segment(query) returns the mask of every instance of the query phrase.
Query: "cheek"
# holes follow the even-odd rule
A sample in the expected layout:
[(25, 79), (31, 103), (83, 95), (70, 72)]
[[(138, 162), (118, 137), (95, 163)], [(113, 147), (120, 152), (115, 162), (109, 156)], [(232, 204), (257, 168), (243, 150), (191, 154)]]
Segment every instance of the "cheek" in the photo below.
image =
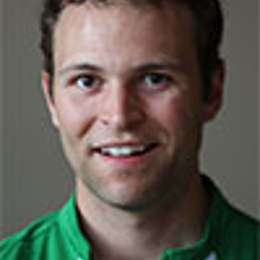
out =
[(157, 130), (162, 133), (167, 144), (167, 149), (169, 154), (171, 154), (177, 149), (181, 149), (181, 147), (186, 147), (196, 146), (199, 132), (200, 123), (200, 109), (198, 105), (192, 102), (189, 102), (189, 100), (186, 96), (180, 95), (174, 95), (166, 98), (162, 98), (160, 102), (154, 104), (150, 109), (152, 109), (155, 123), (158, 127)]
[(171, 132), (177, 130), (187, 119), (187, 106), (181, 95), (176, 95), (172, 96), (168, 96), (158, 99), (158, 101), (153, 103), (150, 107), (150, 112), (154, 117), (154, 118), (158, 123), (163, 128), (168, 132), (170, 131)]
[(76, 137), (80, 137), (89, 127), (91, 123), (93, 116), (92, 112), (94, 108), (85, 103), (79, 102), (77, 100), (69, 99), (61, 99), (59, 100), (58, 100), (56, 105), (57, 111), (57, 115), (59, 122), (61, 130), (66, 132), (70, 135)]

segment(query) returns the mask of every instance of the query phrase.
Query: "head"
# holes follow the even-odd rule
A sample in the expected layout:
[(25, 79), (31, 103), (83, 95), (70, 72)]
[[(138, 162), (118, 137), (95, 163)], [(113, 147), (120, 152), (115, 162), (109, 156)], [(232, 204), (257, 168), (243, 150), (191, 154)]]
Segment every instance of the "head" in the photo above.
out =
[[(198, 175), (198, 155), (203, 124), (215, 116), (221, 103), (222, 75), (218, 60), (217, 49), (207, 49), (210, 41), (211, 48), (219, 39), (211, 34), (215, 31), (204, 29), (204, 23), (199, 19), (195, 20), (193, 13), (200, 11), (197, 5), (188, 8), (180, 1), (169, 2), (165, 1), (92, 1), (75, 4), (66, 1), (52, 9), (52, 14), (46, 21), (48, 26), (43, 27), (49, 41), (43, 41), (46, 55), (43, 77), (43, 87), (54, 125), (59, 130), (65, 153), (76, 175), (79, 194), (87, 193), (87, 198), (98, 198), (114, 206), (135, 209), (143, 209), (149, 205), (157, 205), (162, 198), (175, 196), (172, 201), (185, 197), (191, 178)], [(205, 101), (205, 83), (208, 76), (210, 91)], [(50, 1), (49, 6), (53, 6), (54, 1)], [(208, 10), (202, 9), (208, 16)], [(207, 73), (202, 71), (207, 67)], [(205, 35), (210, 35), (210, 40)]]
[[(169, 4), (170, 8), (172, 3), (177, 2), (184, 5), (191, 13), (193, 17), (194, 29), (194, 43), (196, 46), (198, 53), (198, 61), (200, 65), (200, 71), (204, 86), (204, 97), (205, 101), (209, 98), (210, 94), (212, 74), (220, 61), (220, 47), (222, 39), (223, 23), (223, 17), (219, 0), (200, 0), (196, 1), (190, 0), (164, 0), (160, 1), (154, 0), (122, 0), (124, 2), (132, 4), (139, 8), (147, 6), (156, 7), (161, 4)], [(81, 5), (88, 2), (92, 4), (108, 5), (114, 2), (121, 2), (116, 0), (45, 0), (43, 13), (41, 19), (41, 28), (42, 36), (40, 45), (42, 50), (44, 59), (43, 64), (44, 70), (49, 73), (51, 82), (52, 82), (54, 72), (53, 49), (54, 33), (55, 27), (63, 10), (70, 5)], [(52, 90), (49, 94), (52, 95)]]

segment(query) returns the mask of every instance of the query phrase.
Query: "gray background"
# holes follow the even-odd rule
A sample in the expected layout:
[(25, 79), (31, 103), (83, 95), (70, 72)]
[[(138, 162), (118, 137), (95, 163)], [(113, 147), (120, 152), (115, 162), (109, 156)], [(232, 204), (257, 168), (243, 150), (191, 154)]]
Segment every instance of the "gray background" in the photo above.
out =
[[(38, 21), (40, 10), (40, 0), (6, 0), (3, 4), (2, 24), (4, 36), (1, 40), (1, 62), (3, 66), (1, 70), (1, 127), (1, 173), (1, 206), (2, 218), (1, 225), (2, 235), (9, 235), (19, 230), (33, 220), (61, 206), (69, 196), (73, 185), (73, 179), (69, 167), (62, 154), (57, 134), (51, 125), (41, 90), (40, 83), (41, 56), (38, 47), (39, 40)], [(225, 104), (217, 120), (206, 127), (206, 134), (202, 156), (203, 171), (208, 173), (222, 188), (224, 192), (234, 204), (253, 216), (259, 216), (257, 204), (257, 191), (259, 187), (259, 175), (257, 145), (257, 94), (258, 85), (257, 72), (257, 0), (240, 1), (236, 0), (226, 0), (223, 5), (226, 11), (226, 30), (223, 55), (227, 62), (227, 68), (228, 76), (226, 81), (225, 98)]]

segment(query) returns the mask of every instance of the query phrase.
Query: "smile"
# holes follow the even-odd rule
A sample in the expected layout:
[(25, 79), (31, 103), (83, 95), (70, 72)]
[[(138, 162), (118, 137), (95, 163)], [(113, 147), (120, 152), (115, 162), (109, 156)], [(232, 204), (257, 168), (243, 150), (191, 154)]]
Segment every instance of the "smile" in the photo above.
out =
[(145, 154), (149, 152), (158, 146), (158, 144), (150, 144), (146, 145), (127, 145), (113, 146), (99, 147), (94, 150), (104, 156), (119, 157), (125, 157), (140, 156)]

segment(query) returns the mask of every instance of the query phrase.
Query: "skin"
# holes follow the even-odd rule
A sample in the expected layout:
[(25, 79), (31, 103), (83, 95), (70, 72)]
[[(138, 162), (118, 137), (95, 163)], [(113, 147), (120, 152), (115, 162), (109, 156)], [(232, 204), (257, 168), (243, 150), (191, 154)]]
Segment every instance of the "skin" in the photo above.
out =
[[(172, 247), (185, 246), (195, 243), (202, 235), (209, 199), (204, 190), (200, 179), (198, 157), (203, 126), (216, 115), (221, 103), (223, 76), (223, 68), (219, 65), (212, 77), (212, 92), (208, 102), (203, 102), (203, 92), (202, 81), (198, 63), (192, 19), (189, 12), (182, 6), (175, 4), (174, 8), (140, 9), (127, 4), (121, 4), (99, 7), (89, 5), (69, 6), (63, 12), (55, 28), (54, 51), (54, 97), (49, 96), (49, 75), (43, 71), (43, 87), (46, 99), (55, 127), (59, 130), (65, 153), (75, 173), (77, 189), (77, 204), (81, 216), (83, 232), (87, 232), (94, 245), (94, 254), (96, 259), (103, 259), (103, 254), (108, 259), (159, 259), (163, 250)], [(142, 155), (128, 157), (104, 156), (95, 148), (146, 145), (154, 145), (152, 150)]]

